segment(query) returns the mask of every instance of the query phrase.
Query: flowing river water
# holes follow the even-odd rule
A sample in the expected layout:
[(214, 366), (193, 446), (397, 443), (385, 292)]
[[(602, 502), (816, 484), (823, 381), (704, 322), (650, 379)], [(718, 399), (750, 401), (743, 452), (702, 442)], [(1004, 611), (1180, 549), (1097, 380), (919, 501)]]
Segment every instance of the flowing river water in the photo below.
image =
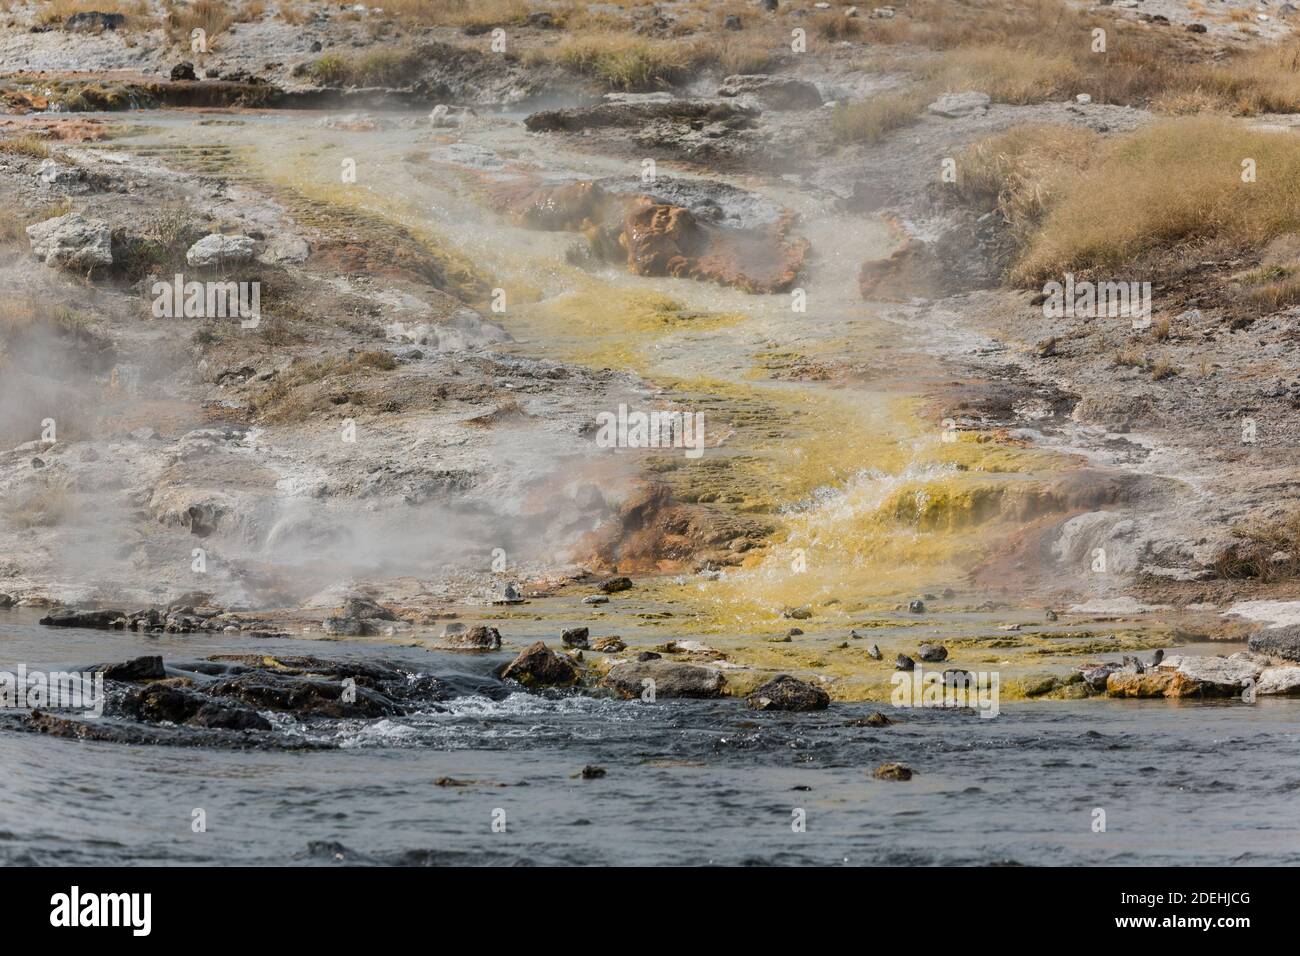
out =
[[(1290, 809), (1300, 778), (1300, 711), (1292, 700), (1218, 703), (1007, 700), (994, 720), (959, 711), (909, 709), (884, 729), (852, 724), (882, 705), (838, 702), (822, 714), (752, 714), (736, 700), (641, 702), (512, 693), (490, 675), (509, 655), (459, 656), (365, 640), (319, 642), (222, 635), (158, 635), (41, 629), (26, 611), (0, 612), (2, 665), (72, 666), (158, 653), (170, 661), (246, 651), (388, 658), (451, 681), (461, 692), (444, 710), (376, 721), (335, 721), (309, 730), (339, 749), (298, 753), (135, 747), (4, 733), (0, 745), (11, 782), (0, 796), (0, 858), (10, 863), (897, 863), (1293, 863), (1300, 857), (1300, 830)], [(576, 595), (493, 612), (515, 639), (555, 638), (555, 622), (589, 618), (607, 630), (704, 639), (744, 665), (813, 668), (837, 681), (836, 697), (887, 700), (892, 653), (930, 638), (971, 645), (969, 664), (1001, 668), (1007, 678), (1076, 659), (1100, 637), (1090, 624), (1042, 627), (1042, 604), (1010, 598), (988, 608), (966, 589), (952, 607), (916, 619), (899, 602), (959, 582), (990, 546), (1025, 521), (1024, 501), (1074, 462), (1053, 449), (975, 440), (948, 442), (923, 413), (921, 395), (947, 373), (908, 308), (862, 302), (855, 281), (861, 262), (889, 254), (893, 240), (884, 223), (836, 212), (825, 197), (771, 182), (736, 182), (798, 212), (818, 258), (804, 282), (808, 312), (792, 312), (789, 295), (752, 295), (710, 284), (580, 268), (565, 260), (574, 235), (521, 229), (485, 211), (482, 178), (506, 163), (550, 175), (635, 177), (635, 162), (559, 151), (506, 114), (445, 138), (397, 123), (379, 131), (351, 132), (318, 126), (314, 114), (240, 115), (235, 125), (200, 125), (193, 114), (133, 115), (133, 132), (110, 147), (173, 160), (216, 157), (216, 172), (291, 190), (320, 204), (383, 216), (456, 253), (506, 291), (510, 307), (498, 319), (520, 353), (635, 373), (686, 407), (697, 403), (735, 427), (725, 444), (671, 474), (674, 489), (705, 490), (778, 525), (767, 556), (719, 576), (648, 578), (614, 610), (584, 608)], [(806, 361), (855, 361), (870, 371), (851, 386), (768, 374), (786, 356)], [(793, 646), (765, 640), (789, 629), (780, 607), (818, 604), (809, 639)], [(1104, 658), (1159, 644), (1162, 636), (1133, 625), (1100, 649)], [(866, 626), (886, 653), (884, 665), (841, 643), (850, 626)], [(908, 783), (872, 779), (871, 768), (903, 760), (917, 772)], [(359, 158), (357, 185), (338, 184), (340, 159)], [(1017, 623), (1036, 630), (1001, 644), (993, 636)], [(206, 832), (191, 830), (193, 810), (205, 811)], [(588, 763), (607, 769), (598, 780), (579, 776)], [(807, 569), (790, 573), (797, 552)]]
[[(892, 710), (892, 727), (853, 726), (873, 705), (840, 703), (819, 714), (752, 713), (734, 700), (641, 702), (510, 693), (488, 675), (505, 656), (467, 657), (369, 645), (184, 635), (142, 637), (122, 632), (50, 631), (0, 611), (3, 666), (19, 660), (68, 667), (150, 653), (181, 661), (218, 653), (310, 653), (400, 660), (458, 683), (462, 692), (445, 710), (376, 721), (328, 721), (310, 731), (339, 749), (297, 753), (122, 745), (12, 733), (0, 735), (7, 784), (0, 796), (0, 859), (7, 864), (639, 864), (1227, 864), (1294, 864), (1300, 860), (1300, 827), (1293, 810), (1300, 779), (1300, 710), (1289, 700), (1209, 705), (1156, 701), (1025, 702), (1005, 705), (995, 720), (946, 710)], [(873, 779), (869, 768), (894, 759), (907, 761), (917, 775), (906, 783)], [(579, 776), (587, 764), (607, 770), (596, 780)], [(193, 831), (194, 810), (204, 811), (206, 831)], [(1105, 832), (1094, 830), (1097, 809), (1105, 812)], [(791, 828), (800, 809), (807, 829)]]

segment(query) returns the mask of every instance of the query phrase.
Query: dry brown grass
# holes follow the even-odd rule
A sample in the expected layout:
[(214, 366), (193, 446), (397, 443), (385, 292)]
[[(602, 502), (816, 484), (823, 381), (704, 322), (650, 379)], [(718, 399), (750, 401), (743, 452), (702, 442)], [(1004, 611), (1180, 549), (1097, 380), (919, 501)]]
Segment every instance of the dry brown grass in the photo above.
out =
[(1084, 166), (1101, 141), (1098, 135), (1085, 128), (1051, 125), (1032, 125), (1013, 129), (977, 143), (958, 154), (956, 192), (963, 201), (982, 211), (996, 211), (1020, 242), (1025, 242), (1061, 193)]
[(126, 17), (125, 29), (148, 29), (154, 25), (148, 4), (142, 0), (37, 0), (35, 12), (37, 22), (43, 24), (62, 23), (74, 14), (86, 12), (117, 13)]
[(23, 529), (55, 526), (66, 523), (76, 512), (73, 495), (65, 482), (51, 478), (41, 478), (8, 497), (2, 506), (5, 519), (13, 527)]
[(863, 35), (864, 29), (861, 19), (845, 17), (843, 9), (834, 9), (818, 13), (807, 20), (809, 34), (826, 41), (852, 40)]
[(52, 154), (47, 141), (38, 135), (30, 134), (25, 134), (14, 138), (0, 140), (0, 152), (16, 155), (21, 155), (33, 158), (47, 158)]
[(1152, 379), (1156, 381), (1160, 381), (1177, 375), (1179, 370), (1177, 366), (1170, 360), (1162, 355), (1149, 365), (1149, 369)]
[(533, 58), (549, 60), (575, 72), (595, 78), (611, 89), (629, 91), (652, 90), (677, 84), (689, 78), (695, 62), (692, 46), (678, 41), (649, 39), (619, 34), (599, 34), (588, 36), (570, 37), (553, 47), (548, 47), (534, 52)]
[(298, 423), (325, 412), (332, 406), (328, 395), (332, 388), (353, 395), (358, 384), (372, 371), (392, 371), (398, 365), (395, 357), (387, 351), (369, 349), (350, 356), (336, 355), (313, 361), (295, 359), (291, 366), (250, 401), (250, 407), (261, 420), (277, 423)]
[(1195, 95), (1216, 104), (1218, 109), (1244, 115), (1254, 115), (1265, 112), (1300, 112), (1300, 37), (1277, 44), (1255, 49), (1236, 55), (1219, 64), (1202, 66), (1190, 73), (1179, 86), (1188, 95)]
[[(1231, 119), (1212, 117), (1191, 117), (1167, 120), (1109, 142), (1088, 157), (1087, 167), (1077, 174), (1064, 176), (1041, 226), (1030, 235), (1012, 277), (1029, 282), (1065, 272), (1123, 268), (1145, 254), (1189, 240), (1205, 239), (1228, 243), (1244, 251), (1261, 250), (1271, 239), (1300, 227), (1300, 145), (1293, 134), (1252, 130)], [(1255, 182), (1242, 182), (1243, 161), (1252, 158), (1258, 171)]]
[(234, 15), (235, 22), (244, 23), (260, 20), (265, 16), (267, 8), (263, 0), (245, 0)]
[(1268, 261), (1271, 257), (1265, 256), (1266, 261), (1256, 268), (1234, 277), (1235, 287), (1240, 299), (1260, 312), (1266, 314), (1300, 303), (1300, 255), (1293, 250), (1284, 262)]
[(351, 57), (330, 53), (309, 64), (308, 73), (319, 84), (334, 87), (402, 86), (410, 82), (423, 64), (421, 57), (412, 50), (377, 50)]
[(1214, 563), (1215, 572), (1222, 578), (1234, 579), (1251, 578), (1267, 582), (1300, 576), (1300, 507), (1293, 506), (1281, 514), (1253, 519), (1232, 529), (1233, 542), (1218, 555)]
[[(934, 52), (912, 69), (942, 80), (952, 88), (980, 88), (1001, 101), (1026, 103), (1085, 91), (1096, 101), (1150, 107), (1178, 114), (1217, 111), (1244, 115), (1300, 111), (1300, 37), (1269, 46), (1243, 48), (1211, 63), (1208, 43), (1188, 34), (1120, 22), (1109, 16), (1075, 8), (1062, 0), (1036, 0), (1007, 4), (992, 0), (911, 0), (893, 20), (866, 20), (864, 38), (875, 50), (908, 43)], [(1093, 52), (1093, 29), (1106, 30), (1106, 51)]]
[(1119, 367), (1146, 368), (1148, 359), (1141, 349), (1134, 347), (1127, 347), (1117, 351), (1113, 358), (1113, 363)]
[(692, 68), (698, 70), (712, 69), (724, 75), (743, 74), (760, 74), (772, 72), (785, 53), (785, 49), (768, 37), (756, 31), (748, 34), (728, 34), (712, 38), (705, 37), (693, 41), (690, 53)]
[(954, 91), (977, 90), (987, 93), (995, 101), (1016, 104), (1027, 104), (1065, 98), (1077, 91), (1082, 81), (1082, 72), (1068, 56), (1041, 53), (1031, 49), (996, 45), (984, 47), (956, 49), (922, 68), (921, 74), (942, 90)]
[(929, 90), (908, 90), (882, 93), (864, 101), (836, 106), (831, 117), (832, 132), (839, 142), (877, 143), (892, 131), (911, 124), (917, 120), (931, 98)]
[[(0, 205), (0, 244), (10, 245), (16, 243), (27, 244), (26, 227), (35, 223), (66, 214), (73, 207), (69, 198), (63, 198), (44, 207), (37, 216), (28, 211), (21, 210), (10, 205)], [(4, 311), (0, 308), (0, 321)]]
[(413, 25), (430, 26), (451, 26), (476, 30), (522, 23), (535, 6), (521, 0), (386, 0), (381, 5), (386, 15)]
[(283, 21), (291, 25), (304, 25), (312, 20), (314, 15), (311, 10), (305, 6), (295, 3), (281, 2), (277, 8), (277, 16)]
[(28, 224), (15, 210), (7, 208), (0, 208), (0, 245), (9, 246), (16, 244), (25, 237), (25, 229)]
[(170, 10), (167, 16), (168, 31), (174, 39), (188, 43), (194, 29), (203, 29), (210, 48), (213, 41), (235, 21), (235, 13), (231, 10), (230, 5), (222, 0), (197, 0), (192, 5), (184, 7), (175, 7)]

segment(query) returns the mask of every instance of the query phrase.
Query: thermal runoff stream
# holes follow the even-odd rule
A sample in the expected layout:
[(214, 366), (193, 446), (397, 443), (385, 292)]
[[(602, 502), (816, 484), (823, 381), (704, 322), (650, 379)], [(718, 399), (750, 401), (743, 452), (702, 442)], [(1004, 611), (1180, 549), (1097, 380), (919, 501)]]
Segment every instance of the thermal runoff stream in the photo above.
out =
[[(1272, 177), (1296, 178), (1276, 89), (1254, 85), (1296, 58), (1252, 51), (1244, 27), (1178, 23), (1166, 0), (1094, 12), (1044, 0), (1015, 15), (982, 0), (916, 0), (882, 8), (788, 2), (543, 3), (245, 4), (225, 18), (210, 0), (106, 6), (22, 0), (1, 27), (0, 245), (0, 760), (16, 770), (0, 802), (2, 862), (350, 864), (528, 863), (1073, 864), (1295, 862), (1294, 791), (1300, 690), (1300, 507), (1292, 503), (1300, 424), (1293, 307), (1300, 215)], [(1151, 43), (1169, 42), (1190, 80), (1147, 66)], [(1259, 38), (1279, 38), (1267, 19), (1239, 19)], [(1239, 743), (1269, 778), (1243, 778)], [(1121, 54), (1091, 52), (1099, 28)]]

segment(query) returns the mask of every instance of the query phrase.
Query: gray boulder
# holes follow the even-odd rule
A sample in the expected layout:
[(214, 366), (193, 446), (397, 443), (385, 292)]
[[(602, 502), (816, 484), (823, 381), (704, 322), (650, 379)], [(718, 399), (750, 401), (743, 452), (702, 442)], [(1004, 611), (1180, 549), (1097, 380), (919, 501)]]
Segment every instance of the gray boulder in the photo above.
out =
[(467, 628), (462, 625), (455, 627), (449, 625), (444, 630), (441, 642), (442, 646), (457, 650), (498, 650), (501, 646), (501, 636), (497, 629), (484, 625), (476, 625)]
[(203, 268), (221, 265), (241, 265), (254, 259), (255, 245), (253, 238), (241, 235), (226, 235), (213, 233), (204, 237), (190, 247), (186, 254), (186, 261), (192, 267)]
[(961, 93), (949, 93), (941, 96), (927, 107), (927, 111), (933, 115), (949, 118), (959, 118), (986, 111), (990, 107), (991, 100), (988, 95), (980, 92), (969, 91)]
[(1287, 660), (1300, 662), (1300, 624), (1281, 627), (1267, 628), (1256, 632), (1249, 637), (1248, 646), (1250, 651)]
[(430, 125), (435, 128), (459, 128), (464, 126), (478, 115), (472, 108), (461, 106), (452, 106), (445, 104), (438, 104), (432, 110), (428, 118)]
[(1234, 693), (1245, 688), (1249, 682), (1257, 681), (1263, 669), (1259, 664), (1245, 660), (1213, 656), (1174, 655), (1165, 658), (1157, 670), (1164, 671), (1175, 670), (1204, 685), (1205, 689), (1221, 693)]
[(762, 108), (775, 111), (819, 108), (822, 104), (822, 98), (816, 86), (809, 82), (788, 77), (761, 75), (738, 74), (726, 77), (717, 91), (719, 96), (751, 98)]
[(112, 265), (111, 230), (104, 220), (87, 218), (76, 212), (27, 226), (26, 232), (30, 240), (33, 254), (45, 264), (84, 272), (95, 267)]
[(353, 596), (346, 599), (341, 611), (341, 616), (366, 620), (375, 620), (394, 621), (398, 618), (393, 611), (380, 605), (368, 598), (360, 596)]
[(38, 176), (43, 183), (62, 186), (68, 186), (80, 182), (84, 176), (84, 171), (77, 167), (63, 165), (52, 159), (45, 159), (38, 168)]
[(642, 681), (652, 681), (656, 698), (716, 698), (722, 696), (726, 680), (720, 670), (713, 668), (657, 659), (627, 662), (615, 665), (601, 681), (602, 686), (610, 688), (625, 698), (639, 698), (646, 688)]
[(301, 236), (282, 234), (273, 237), (267, 241), (262, 252), (257, 257), (258, 261), (268, 265), (273, 265), (285, 263), (298, 264), (306, 261), (310, 255), (310, 246)]
[(1300, 666), (1265, 667), (1259, 677), (1255, 688), (1258, 695), (1293, 695), (1300, 694)]
[(1122, 664), (1112, 662), (1094, 666), (1084, 666), (1080, 671), (1085, 684), (1094, 692), (1105, 692), (1108, 678), (1112, 673), (1121, 673), (1126, 670)]

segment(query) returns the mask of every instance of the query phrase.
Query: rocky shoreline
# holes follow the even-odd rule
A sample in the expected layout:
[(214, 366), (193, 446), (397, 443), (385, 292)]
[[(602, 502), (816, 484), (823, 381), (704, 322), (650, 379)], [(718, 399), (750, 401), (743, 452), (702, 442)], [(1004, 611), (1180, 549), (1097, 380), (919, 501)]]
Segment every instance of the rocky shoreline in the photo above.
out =
[[(975, 90), (936, 92), (906, 70), (863, 69), (871, 45), (841, 22), (912, 18), (819, 4), (758, 6), (722, 30), (781, 51), (749, 60), (733, 45), (705, 60), (706, 25), (685, 34), (686, 11), (623, 10), (636, 36), (699, 44), (699, 65), (636, 89), (612, 89), (604, 60), (546, 53), (568, 27), (553, 17), (509, 23), (507, 54), (491, 50), (492, 24), (413, 25), (311, 2), (307, 23), (289, 24), (272, 12), (227, 24), (211, 52), (192, 56), (167, 28), (85, 18), (45, 23), (27, 3), (2, 28), (0, 199), (15, 211), (1, 265), (19, 304), (6, 320), (0, 585), (18, 606), (48, 608), (48, 626), (410, 640), (438, 649), (515, 650), (509, 609), (526, 599), (560, 638), (559, 651), (532, 643), (509, 667), (528, 684), (589, 684), (633, 698), (647, 679), (679, 696), (814, 702), (877, 695), (890, 667), (853, 640), (856, 623), (894, 627), (884, 660), (941, 643), (966, 651), (972, 670), (1014, 659), (1018, 697), (1205, 697), (1295, 693), (1283, 628), (1238, 612), (1244, 601), (1295, 601), (1297, 557), (1282, 545), (1247, 554), (1242, 528), (1277, 520), (1293, 502), (1300, 422), (1288, 312), (1244, 319), (1215, 283), (1258, 262), (1206, 259), (1197, 275), (1163, 274), (1155, 295), (1176, 321), (1161, 338), (1113, 323), (1046, 317), (1034, 291), (1008, 281), (1009, 224), (949, 191), (936, 173), (947, 159), (1007, 130), (1050, 125), (1109, 142), (1161, 121), (1154, 109), (1076, 96), (1019, 104)], [(761, 632), (721, 633), (675, 579), (724, 583), (783, 563), (792, 518), (853, 477), (838, 463), (789, 493), (757, 462), (768, 448), (814, 440), (812, 458), (838, 454), (768, 392), (741, 390), (746, 377), (784, 385), (907, 396), (924, 430), (894, 444), (935, 444), (935, 484), (881, 505), (894, 525), (989, 535), (957, 597), (926, 602), (898, 588), (863, 596), (841, 586), (810, 591), (810, 633), (791, 643), (787, 602), (771, 596)], [(692, 472), (661, 455), (630, 465), (597, 453), (591, 411), (629, 403), (709, 407), (719, 459)], [(783, 303), (838, 268), (901, 344), (854, 350), (855, 328), (781, 337), (768, 314), (746, 333), (737, 295)], [(398, 192), (423, 187), (418, 203), (495, 216), (546, 252), (520, 274), (565, 267), (595, 283), (584, 298), (502, 278), (489, 254), (499, 233), (441, 236)], [(146, 321), (156, 287), (179, 275), (196, 282), (256, 281), (263, 297), (259, 323)], [(600, 605), (568, 606), (596, 580), (657, 575), (627, 626), (657, 627), (646, 639), (579, 637)], [(835, 127), (846, 104), (910, 92), (925, 99), (908, 123), (877, 138), (844, 140)], [(404, 158), (364, 190), (341, 189), (320, 174), (372, 146)], [(1224, 659), (1177, 654), (1144, 666), (1136, 651), (1251, 636), (1248, 651)], [(937, 605), (970, 633), (906, 635), (908, 602)], [(1050, 621), (1036, 630), (979, 619), (992, 594)], [(801, 23), (829, 37), (805, 57), (767, 40)], [(740, 360), (664, 344), (680, 330), (736, 345)], [(893, 244), (843, 269), (854, 232), (879, 228)], [(1170, 41), (1180, 55), (1212, 57), (1218, 27)], [(653, 283), (685, 279), (700, 284), (676, 302)], [(1161, 353), (1161, 364), (1116, 361), (1135, 348)], [(502, 613), (467, 627), (455, 619), (485, 605)], [(1260, 423), (1259, 440), (1238, 440), (1244, 419)], [(1124, 23), (1164, 29), (1124, 8)], [(596, 672), (570, 656), (601, 655)], [(1241, 44), (1273, 40), (1272, 25)], [(730, 363), (734, 379), (707, 377)]]

